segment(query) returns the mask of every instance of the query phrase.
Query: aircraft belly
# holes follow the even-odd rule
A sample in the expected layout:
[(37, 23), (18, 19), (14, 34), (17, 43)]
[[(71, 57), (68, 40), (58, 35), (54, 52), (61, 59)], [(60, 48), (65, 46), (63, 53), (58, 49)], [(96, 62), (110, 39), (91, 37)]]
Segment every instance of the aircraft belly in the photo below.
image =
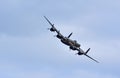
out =
[(75, 44), (76, 47), (80, 47), (80, 44)]
[(69, 46), (70, 44), (66, 41), (65, 40), (61, 40), (61, 42)]

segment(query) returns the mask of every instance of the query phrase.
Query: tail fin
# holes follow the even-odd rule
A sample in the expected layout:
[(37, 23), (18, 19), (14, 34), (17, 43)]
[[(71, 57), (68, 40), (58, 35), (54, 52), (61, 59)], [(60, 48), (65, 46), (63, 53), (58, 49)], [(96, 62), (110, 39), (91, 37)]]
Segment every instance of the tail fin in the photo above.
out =
[(70, 36), (74, 33), (69, 33), (71, 34), (67, 37), (70, 38)]
[(90, 51), (90, 47), (85, 53), (86, 54)]

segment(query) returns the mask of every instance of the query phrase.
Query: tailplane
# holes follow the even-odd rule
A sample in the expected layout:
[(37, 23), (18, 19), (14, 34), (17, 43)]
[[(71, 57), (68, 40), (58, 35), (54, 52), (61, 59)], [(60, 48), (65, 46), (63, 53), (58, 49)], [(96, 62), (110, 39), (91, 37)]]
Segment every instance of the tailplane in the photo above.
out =
[(85, 53), (86, 54), (90, 51), (90, 47)]
[(69, 33), (71, 34), (67, 37), (70, 38), (70, 36), (74, 33)]

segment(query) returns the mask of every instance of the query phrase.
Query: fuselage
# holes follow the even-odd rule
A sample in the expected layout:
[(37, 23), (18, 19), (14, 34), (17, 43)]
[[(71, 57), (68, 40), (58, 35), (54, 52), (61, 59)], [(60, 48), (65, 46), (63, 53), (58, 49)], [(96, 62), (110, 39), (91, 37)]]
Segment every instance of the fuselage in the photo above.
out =
[(69, 46), (73, 46), (77, 48), (80, 48), (80, 44), (75, 41), (72, 40), (66, 37), (62, 39), (61, 38), (61, 42)]
[(71, 47), (73, 47), (80, 48), (80, 44), (79, 43), (78, 44), (76, 40), (72, 40), (67, 37), (62, 36), (61, 34), (57, 34), (57, 36), (56, 37), (61, 40), (61, 42)]

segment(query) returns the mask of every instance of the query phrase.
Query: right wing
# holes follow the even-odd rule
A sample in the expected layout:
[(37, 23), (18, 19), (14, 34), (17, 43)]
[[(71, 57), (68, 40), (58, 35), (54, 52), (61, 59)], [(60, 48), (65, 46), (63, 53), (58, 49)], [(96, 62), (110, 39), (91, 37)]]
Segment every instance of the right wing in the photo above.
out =
[(99, 63), (99, 62), (88, 55), (87, 54), (90, 49), (90, 47), (85, 53), (80, 47), (79, 49), (77, 48), (75, 49), (79, 52), (76, 54), (80, 55), (84, 55), (96, 62)]
[(96, 62), (99, 63), (99, 62), (88, 55), (87, 54), (83, 54), (86, 56)]

